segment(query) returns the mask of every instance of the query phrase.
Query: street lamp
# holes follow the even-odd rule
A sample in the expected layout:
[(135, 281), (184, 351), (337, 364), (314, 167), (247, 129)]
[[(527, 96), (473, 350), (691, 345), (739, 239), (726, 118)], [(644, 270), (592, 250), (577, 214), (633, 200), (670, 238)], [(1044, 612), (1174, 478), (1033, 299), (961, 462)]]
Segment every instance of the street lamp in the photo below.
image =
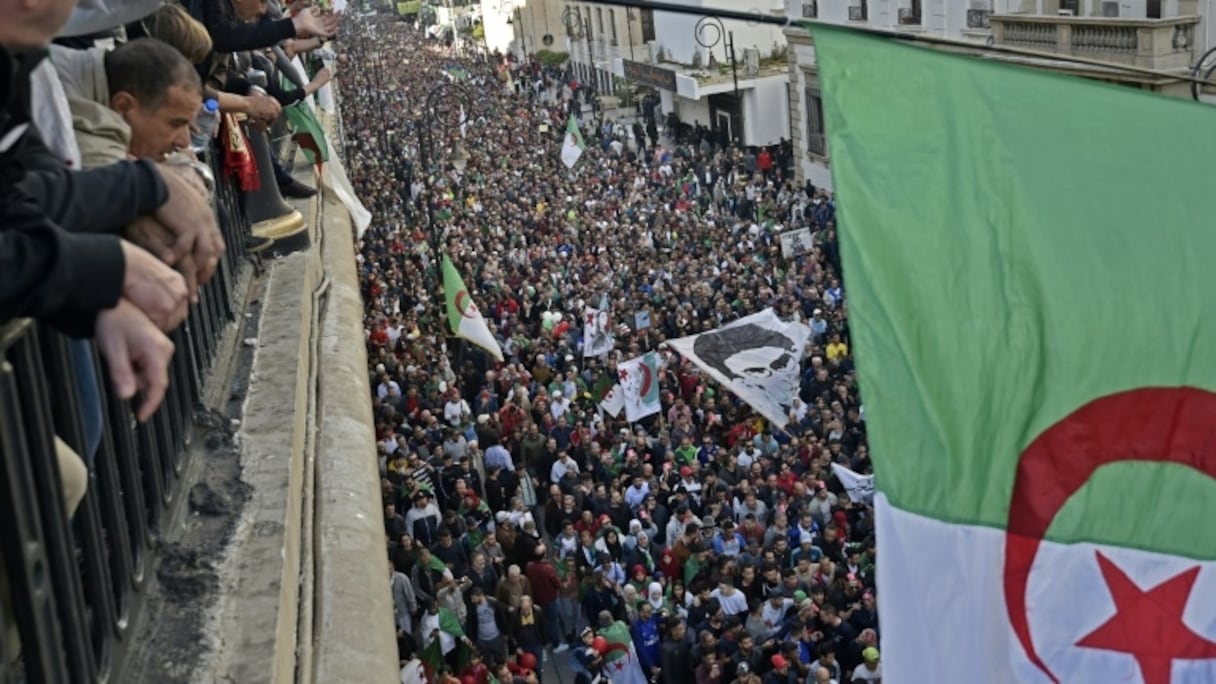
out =
[(567, 6), (562, 10), (561, 20), (565, 27), (569, 36), (573, 39), (585, 38), (587, 46), (587, 57), (588, 61), (586, 78), (589, 82), (593, 76), (594, 60), (592, 27), (590, 11), (585, 19), (585, 26), (578, 13), (572, 6)]
[[(445, 140), (460, 133), (473, 107), (472, 93), (457, 82), (444, 82), (429, 91), (423, 103), (423, 109), (413, 121), (419, 144), (418, 164), (421, 169), (426, 196), (428, 239), (437, 260), (440, 256), (439, 236), (434, 219), (431, 191), (431, 173), (436, 157), (435, 143), (431, 126), (437, 126)], [(457, 170), (463, 172), (469, 158), (462, 142), (457, 140), (449, 160)]]
[[(735, 115), (738, 114), (740, 119), (742, 115), (742, 104), (739, 98), (739, 91), (736, 59), (733, 35), (733, 31), (727, 31), (721, 19), (716, 17), (705, 16), (698, 21), (693, 32), (698, 44), (710, 51), (711, 57), (713, 48), (725, 41), (725, 48), (730, 60), (733, 82), (734, 112), (731, 113), (731, 128), (734, 128)], [(734, 134), (733, 129), (729, 133)]]

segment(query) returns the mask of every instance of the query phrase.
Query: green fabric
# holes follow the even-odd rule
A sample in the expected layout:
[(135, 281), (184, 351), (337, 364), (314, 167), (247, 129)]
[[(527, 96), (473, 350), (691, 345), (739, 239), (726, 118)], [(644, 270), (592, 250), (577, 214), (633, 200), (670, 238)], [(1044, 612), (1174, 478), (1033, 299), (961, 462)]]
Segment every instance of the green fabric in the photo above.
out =
[(329, 160), (329, 147), (322, 127), (316, 117), (315, 113), (306, 101), (302, 100), (283, 109), (294, 138), (300, 146), (309, 162), (314, 165)]
[[(836, 198), (849, 317), (877, 484), (893, 506), (948, 522), (1005, 527), (1018, 456), (1042, 431), (1096, 398), (1136, 388), (1189, 386), (1216, 391), (1216, 299), (1211, 298), (1210, 266), (1216, 259), (1216, 195), (1210, 187), (1216, 150), (1216, 109), (1180, 99), (897, 43), (891, 40), (819, 25), (812, 27), (820, 76)], [(1188, 555), (1216, 556), (1213, 538), (1192, 526), (1156, 525), (1131, 512), (1155, 510), (1162, 496), (1181, 487), (1181, 466), (1128, 462), (1118, 464), (1121, 484), (1096, 477), (1072, 497), (1047, 534), (1052, 541), (1110, 543)]]
[(453, 636), (459, 639), (463, 638), (465, 635), (460, 619), (450, 610), (443, 607), (439, 607), (438, 612), (440, 630)]

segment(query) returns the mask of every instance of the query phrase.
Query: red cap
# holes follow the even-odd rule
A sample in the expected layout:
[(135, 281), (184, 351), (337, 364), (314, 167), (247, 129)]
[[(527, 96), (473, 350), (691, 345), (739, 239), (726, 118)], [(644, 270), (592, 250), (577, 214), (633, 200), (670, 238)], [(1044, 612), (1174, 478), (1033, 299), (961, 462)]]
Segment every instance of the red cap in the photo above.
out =
[(686, 477), (692, 474), (692, 469), (688, 466), (682, 466), (679, 471), (681, 476)]
[(776, 669), (780, 669), (787, 666), (788, 664), (787, 660), (781, 655), (778, 654), (771, 657), (771, 662), (775, 670)]

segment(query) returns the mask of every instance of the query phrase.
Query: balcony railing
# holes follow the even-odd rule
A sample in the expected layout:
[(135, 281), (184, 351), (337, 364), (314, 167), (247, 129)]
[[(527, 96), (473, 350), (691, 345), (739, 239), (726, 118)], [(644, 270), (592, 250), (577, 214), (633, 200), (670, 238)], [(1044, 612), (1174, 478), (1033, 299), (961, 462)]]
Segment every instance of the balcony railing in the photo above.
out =
[(817, 0), (811, 0), (808, 2), (803, 2), (801, 7), (802, 9), (802, 18), (818, 18), (818, 13)]
[(1148, 19), (992, 14), (990, 18), (993, 40), (996, 45), (1018, 46), (1065, 55), (1080, 56), (1159, 70), (1186, 69), (1194, 60), (1194, 36), (1200, 17), (1185, 16), (1162, 19)]
[[(116, 681), (114, 666), (118, 643), (131, 639), (146, 580), (154, 565), (151, 541), (169, 504), (182, 492), (181, 473), (194, 412), (226, 323), (236, 317), (234, 290), (248, 228), (235, 187), (213, 163), (217, 187), (216, 209), (228, 249), (214, 277), (204, 287), (185, 324), (170, 336), (177, 347), (170, 369), (170, 388), (158, 412), (144, 424), (135, 423), (128, 403), (115, 396), (96, 350), (90, 343), (87, 355), (79, 354), (66, 337), (27, 319), (0, 324), (0, 516), (6, 523), (0, 531), (0, 550), (12, 598), (12, 613), (0, 612), (0, 682), (16, 681), (7, 666), (21, 658), (27, 682), (81, 682)], [(56, 435), (91, 465), (87, 493), (69, 521), (60, 485)], [(105, 431), (93, 459), (86, 454), (82, 406), (77, 377), (90, 365), (101, 391), (100, 412)], [(20, 654), (2, 652), (9, 646), (6, 629), (15, 629), (20, 641)]]
[(899, 8), (897, 13), (898, 23), (902, 25), (917, 25), (921, 24), (921, 13), (915, 8), (906, 7), (904, 8)]
[(968, 9), (966, 15), (966, 28), (973, 30), (987, 30), (991, 28), (990, 18), (992, 13), (990, 9)]
[(848, 17), (849, 21), (867, 21), (867, 6), (863, 4), (861, 5), (857, 5), (849, 6), (848, 11)]

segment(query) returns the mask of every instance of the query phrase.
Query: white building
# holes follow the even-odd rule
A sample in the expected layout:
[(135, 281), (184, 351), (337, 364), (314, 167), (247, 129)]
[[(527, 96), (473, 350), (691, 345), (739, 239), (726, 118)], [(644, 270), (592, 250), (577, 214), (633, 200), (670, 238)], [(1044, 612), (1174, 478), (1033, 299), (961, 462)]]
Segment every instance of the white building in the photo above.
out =
[[(1021, 58), (989, 51), (986, 56), (1180, 96), (1190, 96), (1190, 85), (1171, 76), (1185, 74), (1204, 54), (1207, 46), (1216, 45), (1213, 23), (1205, 20), (1216, 10), (1216, 0), (846, 0), (840, 4), (807, 0), (786, 0), (786, 16), (894, 29), (974, 42), (979, 53), (988, 45), (1006, 46), (1147, 68), (1159, 72), (1159, 76), (1137, 75), (1100, 67), (1088, 67), (1049, 58)], [(820, 187), (831, 187), (822, 102), (812, 38), (805, 29), (794, 27), (785, 30), (789, 46), (791, 116), (796, 174)]]
[[(619, 95), (643, 86), (658, 93), (663, 116), (674, 112), (686, 125), (700, 124), (749, 145), (769, 145), (790, 137), (789, 118), (790, 109), (786, 37), (779, 27), (752, 22), (730, 21), (711, 23), (700, 32), (702, 46), (697, 39), (698, 16), (613, 7), (589, 2), (562, 2), (558, 0), (521, 0), (513, 23), (515, 40), (512, 48), (517, 54), (534, 53), (543, 49), (568, 53), (578, 78), (594, 85), (602, 95)], [(689, 7), (738, 9), (739, 0), (675, 0)], [(784, 0), (757, 0), (754, 11), (779, 14), (784, 11)], [(734, 43), (734, 69), (728, 47)], [(487, 42), (491, 30), (487, 24)]]

